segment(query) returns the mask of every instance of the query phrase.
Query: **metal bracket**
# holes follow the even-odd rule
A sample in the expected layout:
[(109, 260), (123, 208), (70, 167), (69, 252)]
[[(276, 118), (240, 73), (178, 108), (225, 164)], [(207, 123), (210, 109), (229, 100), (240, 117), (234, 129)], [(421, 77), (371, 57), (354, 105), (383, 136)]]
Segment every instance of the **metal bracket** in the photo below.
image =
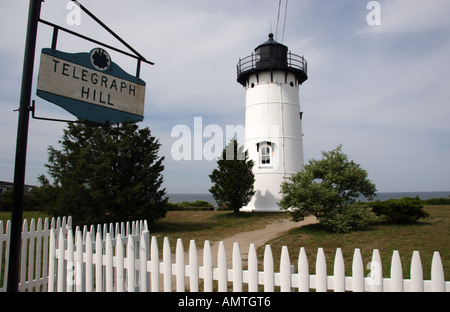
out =
[(28, 107), (28, 110), (31, 111), (33, 120), (34, 119), (48, 121), (61, 122), (70, 123), (74, 123), (91, 125), (95, 126), (102, 125), (102, 126), (109, 125), (109, 123), (104, 124), (91, 121), (75, 120), (71, 120), (57, 119), (53, 118), (39, 117), (35, 115), (35, 108), (36, 108), (35, 104), (35, 100), (32, 100), (32, 105)]

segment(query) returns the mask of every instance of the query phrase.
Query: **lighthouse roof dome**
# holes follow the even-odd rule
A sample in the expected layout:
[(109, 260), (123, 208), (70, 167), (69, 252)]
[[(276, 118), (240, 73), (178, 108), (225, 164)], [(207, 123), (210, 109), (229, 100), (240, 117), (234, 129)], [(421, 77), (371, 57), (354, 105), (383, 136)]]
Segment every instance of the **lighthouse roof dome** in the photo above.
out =
[(287, 48), (286, 46), (274, 40), (274, 36), (273, 33), (269, 33), (268, 37), (270, 38), (265, 42), (261, 44), (257, 47), (256, 46), (255, 51), (261, 47), (269, 45), (277, 45), (282, 46)]

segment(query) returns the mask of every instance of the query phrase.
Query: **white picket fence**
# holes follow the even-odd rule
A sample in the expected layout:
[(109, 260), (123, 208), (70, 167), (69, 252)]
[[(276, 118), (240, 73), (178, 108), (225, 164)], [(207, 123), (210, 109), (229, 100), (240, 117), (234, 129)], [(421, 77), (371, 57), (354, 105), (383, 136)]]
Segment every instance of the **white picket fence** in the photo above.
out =
[[(161, 255), (156, 236), (150, 237), (146, 222), (139, 221), (125, 224), (113, 224), (94, 227), (79, 229), (70, 232), (67, 226), (52, 226), (43, 231), (48, 231), (48, 245), (44, 242), (42, 263), (31, 268), (33, 250), (32, 243), (28, 243), (28, 275), (26, 273), (22, 254), (22, 264), (21, 281), (19, 287), (20, 291), (50, 291), (111, 292), (184, 291), (227, 292), (256, 291), (263, 290), (269, 292), (279, 290), (283, 292), (298, 291), (306, 292), (313, 289), (320, 292), (332, 290), (336, 292), (345, 291), (385, 291), (450, 292), (450, 282), (445, 281), (442, 263), (439, 253), (434, 252), (431, 269), (431, 280), (424, 280), (419, 252), (414, 250), (411, 263), (410, 279), (403, 279), (402, 266), (399, 253), (394, 250), (391, 263), (390, 277), (383, 277), (381, 259), (378, 250), (373, 250), (370, 272), (366, 277), (360, 250), (354, 249), (352, 268), (352, 276), (346, 276), (343, 256), (340, 247), (336, 250), (333, 275), (328, 275), (325, 255), (322, 248), (318, 248), (314, 274), (309, 274), (309, 265), (305, 249), (299, 249), (297, 270), (291, 264), (288, 248), (282, 247), (279, 270), (275, 270), (274, 259), (270, 245), (265, 246), (264, 258), (261, 272), (258, 268), (258, 260), (255, 245), (249, 244), (247, 266), (244, 270), (240, 247), (238, 243), (233, 244), (231, 267), (228, 265), (225, 244), (220, 241), (217, 255), (213, 258), (212, 247), (210, 241), (205, 241), (203, 247), (203, 256), (199, 257), (196, 242), (191, 240), (187, 251), (184, 249), (182, 239), (177, 240), (174, 254), (172, 253), (168, 237), (163, 239)], [(5, 241), (2, 229), (0, 235), (0, 242)], [(44, 257), (48, 246), (48, 261)], [(36, 242), (36, 250), (40, 248)], [(48, 272), (45, 268), (48, 262)]]
[[(43, 221), (39, 218), (36, 225), (35, 219), (32, 219), (28, 227), (28, 220), (24, 220), (22, 228), (21, 260), (21, 266), (19, 287), (19, 291), (42, 290), (47, 290), (48, 270), (48, 259), (49, 247), (50, 229), (61, 230), (64, 234), (72, 225), (72, 221), (71, 217), (53, 218), (49, 221), (48, 217)], [(10, 221), (8, 220), (5, 228), (2, 220), (0, 222), (0, 292), (6, 291), (6, 284), (8, 272), (10, 234), (11, 228)]]
[[(45, 217), (44, 222), (40, 217), (36, 223), (33, 218), (29, 224), (25, 218), (22, 228), (22, 236), (20, 266), (20, 271), (19, 292), (27, 291), (44, 292), (48, 290), (50, 256), (55, 247), (51, 245), (51, 238), (56, 239), (60, 237), (64, 237), (65, 245), (70, 250), (71, 244), (67, 244), (67, 237), (73, 233), (72, 228), (72, 217), (51, 218), (51, 220)], [(3, 221), (0, 220), (0, 292), (6, 291), (8, 271), (10, 234), (11, 228), (9, 219), (6, 223), (6, 227), (4, 227)], [(97, 233), (105, 233), (119, 232), (125, 235), (135, 236), (137, 234), (141, 234), (141, 228), (147, 229), (147, 223), (142, 222), (121, 223), (97, 225)], [(94, 232), (94, 226), (90, 226), (90, 232)], [(83, 226), (83, 232), (87, 232), (87, 226)], [(56, 232), (56, 236), (51, 234)], [(80, 231), (78, 227), (76, 230)]]

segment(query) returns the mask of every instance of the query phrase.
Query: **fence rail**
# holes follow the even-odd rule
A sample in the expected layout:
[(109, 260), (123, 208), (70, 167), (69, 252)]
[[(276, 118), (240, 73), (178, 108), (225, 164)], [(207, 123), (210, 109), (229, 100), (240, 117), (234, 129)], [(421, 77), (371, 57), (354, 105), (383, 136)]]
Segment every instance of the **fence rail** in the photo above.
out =
[[(434, 252), (431, 268), (431, 280), (424, 280), (419, 251), (413, 251), (410, 279), (403, 279), (402, 265), (398, 251), (393, 252), (390, 277), (383, 277), (380, 254), (376, 248), (373, 252), (369, 275), (365, 277), (361, 251), (357, 248), (353, 251), (352, 276), (346, 276), (343, 256), (340, 247), (335, 252), (333, 275), (328, 275), (324, 251), (318, 248), (314, 274), (309, 274), (309, 265), (305, 249), (300, 247), (297, 268), (291, 265), (291, 258), (287, 247), (282, 247), (279, 270), (275, 270), (274, 259), (270, 245), (265, 246), (264, 257), (261, 271), (258, 266), (258, 260), (255, 244), (249, 244), (247, 267), (244, 267), (240, 246), (236, 241), (232, 247), (232, 262), (228, 263), (224, 243), (220, 241), (217, 253), (213, 258), (212, 246), (208, 240), (204, 242), (202, 257), (200, 257), (195, 240), (189, 241), (189, 248), (185, 250), (182, 240), (178, 239), (173, 254), (168, 237), (163, 239), (161, 253), (156, 236), (150, 236), (146, 222), (137, 221), (130, 223), (112, 224), (88, 228), (69, 230), (70, 226), (50, 226), (41, 231), (48, 233), (48, 244), (42, 248), (28, 243), (27, 248), (23, 247), (22, 252), (28, 251), (28, 275), (24, 260), (27, 256), (22, 254), (21, 282), (19, 287), (21, 291), (95, 292), (173, 291), (210, 292), (272, 291), (279, 290), (283, 292), (297, 291), (306, 292), (312, 289), (321, 292), (332, 290), (336, 292), (347, 291), (359, 292), (364, 291), (428, 292), (433, 291), (450, 292), (450, 282), (445, 281), (442, 263), (439, 252)], [(41, 249), (42, 261), (39, 266), (37, 256), (35, 270), (29, 266), (37, 249)], [(2, 226), (0, 222), (0, 242), (5, 242)], [(48, 260), (45, 260), (46, 246), (48, 246)]]

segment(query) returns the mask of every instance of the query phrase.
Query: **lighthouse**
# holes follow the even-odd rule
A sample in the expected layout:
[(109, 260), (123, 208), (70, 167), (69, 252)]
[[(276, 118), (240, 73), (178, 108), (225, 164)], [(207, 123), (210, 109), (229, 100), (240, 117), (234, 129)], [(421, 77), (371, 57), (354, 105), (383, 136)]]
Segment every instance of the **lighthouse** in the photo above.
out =
[(300, 108), (299, 89), (303, 82), (307, 80), (307, 63), (303, 57), (289, 52), (288, 47), (275, 41), (271, 32), (267, 41), (259, 45), (250, 56), (240, 59), (237, 65), (237, 81), (244, 87), (246, 96), (245, 111), (245, 133), (244, 146), (254, 163), (253, 171), (255, 178), (254, 188), (256, 193), (247, 206), (242, 208), (241, 211), (281, 211), (277, 203), (281, 200), (280, 185), (286, 178), (303, 169), (304, 164), (303, 151), (302, 115)]

